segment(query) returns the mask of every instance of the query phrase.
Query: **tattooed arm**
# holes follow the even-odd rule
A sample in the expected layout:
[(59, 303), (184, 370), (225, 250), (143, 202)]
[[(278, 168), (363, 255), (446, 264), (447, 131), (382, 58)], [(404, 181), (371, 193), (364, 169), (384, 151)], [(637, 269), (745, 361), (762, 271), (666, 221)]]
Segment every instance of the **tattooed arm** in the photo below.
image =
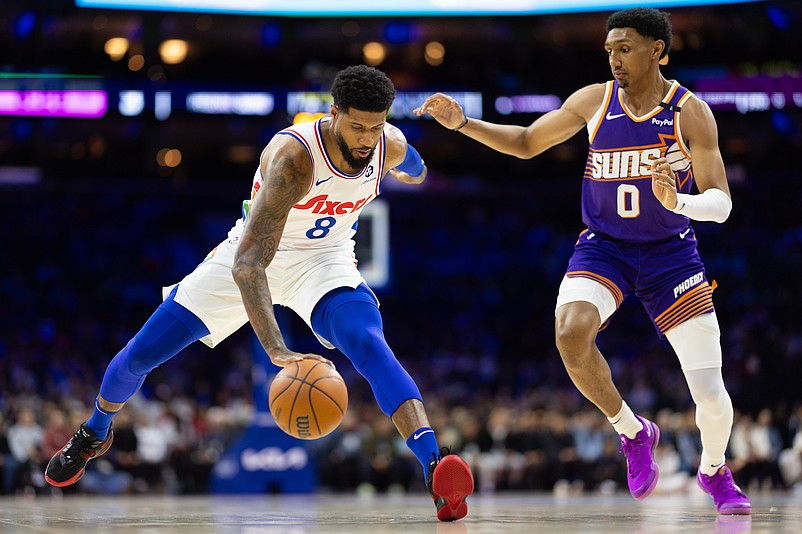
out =
[(239, 288), (249, 320), (262, 345), (275, 365), (282, 366), (307, 357), (330, 363), (327, 359), (315, 354), (302, 354), (291, 351), (286, 346), (276, 320), (265, 270), (274, 258), (290, 211), (308, 190), (312, 179), (312, 164), (308, 154), (299, 142), (289, 136), (280, 135), (275, 137), (262, 153), (260, 165), (264, 182), (251, 205), (232, 269), (233, 277)]

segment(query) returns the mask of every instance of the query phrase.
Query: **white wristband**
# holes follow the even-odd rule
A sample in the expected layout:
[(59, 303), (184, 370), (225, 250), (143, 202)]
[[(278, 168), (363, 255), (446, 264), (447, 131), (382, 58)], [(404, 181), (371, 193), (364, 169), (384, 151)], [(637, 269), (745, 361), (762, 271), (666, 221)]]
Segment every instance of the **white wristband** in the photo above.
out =
[(732, 208), (732, 202), (729, 196), (721, 190), (716, 188), (710, 188), (700, 194), (695, 195), (679, 193), (677, 195), (677, 206), (671, 211), (698, 221), (713, 221), (719, 223), (723, 223), (728, 217)]

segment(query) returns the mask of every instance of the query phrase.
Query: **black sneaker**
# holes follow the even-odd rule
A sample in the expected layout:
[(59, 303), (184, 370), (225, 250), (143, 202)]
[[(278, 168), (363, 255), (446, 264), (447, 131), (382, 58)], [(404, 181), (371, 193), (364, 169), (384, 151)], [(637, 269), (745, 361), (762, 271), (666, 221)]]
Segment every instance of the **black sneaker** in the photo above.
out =
[(473, 476), (467, 463), (458, 456), (450, 453), (448, 448), (442, 447), (440, 457), (434, 456), (428, 467), (427, 486), (437, 509), (437, 516), (440, 521), (454, 521), (464, 517), (468, 514), (467, 496), (473, 492), (474, 486)]
[(71, 485), (78, 481), (84, 475), (87, 462), (93, 458), (101, 456), (110, 448), (113, 440), (113, 433), (110, 428), (108, 435), (105, 440), (100, 441), (95, 433), (84, 422), (63, 449), (54, 455), (50, 460), (45, 471), (45, 478), (48, 483), (54, 486), (63, 487)]

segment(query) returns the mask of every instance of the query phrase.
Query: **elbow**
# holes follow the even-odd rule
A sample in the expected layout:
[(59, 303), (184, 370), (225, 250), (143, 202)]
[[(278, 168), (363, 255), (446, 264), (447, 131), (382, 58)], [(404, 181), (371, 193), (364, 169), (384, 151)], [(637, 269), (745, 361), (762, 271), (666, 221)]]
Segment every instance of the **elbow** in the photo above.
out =
[(252, 265), (245, 261), (241, 256), (237, 255), (232, 265), (231, 270), (232, 276), (236, 284), (241, 287), (243, 282), (251, 276), (254, 270)]
[(728, 195), (722, 191), (718, 196), (720, 199), (721, 206), (720, 207), (720, 211), (718, 215), (714, 220), (715, 222), (720, 224), (725, 222), (729, 217), (732, 210), (732, 201), (729, 195)]

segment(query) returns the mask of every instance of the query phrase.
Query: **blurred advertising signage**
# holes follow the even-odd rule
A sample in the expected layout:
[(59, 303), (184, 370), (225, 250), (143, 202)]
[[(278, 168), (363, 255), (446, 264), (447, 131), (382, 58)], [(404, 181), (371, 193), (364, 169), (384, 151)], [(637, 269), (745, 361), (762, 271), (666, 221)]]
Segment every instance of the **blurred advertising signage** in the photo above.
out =
[(107, 110), (107, 93), (103, 90), (0, 90), (0, 115), (63, 117), (96, 118), (103, 117)]
[(750, 112), (790, 108), (802, 108), (802, 77), (786, 76), (779, 77), (761, 76), (756, 76), (745, 78), (727, 78), (698, 80), (694, 86), (694, 94), (709, 105), (713, 110), (735, 110), (743, 114)]
[(331, 0), (106, 0), (76, 0), (76, 5), (82, 7), (177, 11), (232, 13), (256, 15), (319, 16), (430, 15), (438, 16), (500, 14), (511, 15), (613, 10), (630, 7), (652, 7), (691, 6), (742, 3), (754, 0), (553, 0), (383, 0), (379, 2), (372, 0), (350, 0), (346, 2), (336, 2)]
[(190, 92), (186, 98), (186, 108), (188, 112), (208, 114), (222, 114), (266, 116), (274, 110), (274, 98), (271, 93), (263, 92), (210, 92)]
[(548, 95), (533, 94), (531, 95), (501, 96), (496, 98), (495, 103), (496, 112), (502, 115), (507, 115), (515, 113), (545, 113), (559, 108), (562, 104), (562, 100), (555, 95), (546, 94)]
[[(325, 92), (288, 92), (287, 97), (287, 112), (292, 116), (301, 113), (328, 113), (332, 102), (331, 94)], [(415, 108), (419, 107), (432, 92), (398, 92), (388, 114), (389, 119), (420, 119), (412, 112)], [(463, 108), (466, 115), (477, 118), (482, 118), (482, 94), (478, 92), (448, 92)]]

